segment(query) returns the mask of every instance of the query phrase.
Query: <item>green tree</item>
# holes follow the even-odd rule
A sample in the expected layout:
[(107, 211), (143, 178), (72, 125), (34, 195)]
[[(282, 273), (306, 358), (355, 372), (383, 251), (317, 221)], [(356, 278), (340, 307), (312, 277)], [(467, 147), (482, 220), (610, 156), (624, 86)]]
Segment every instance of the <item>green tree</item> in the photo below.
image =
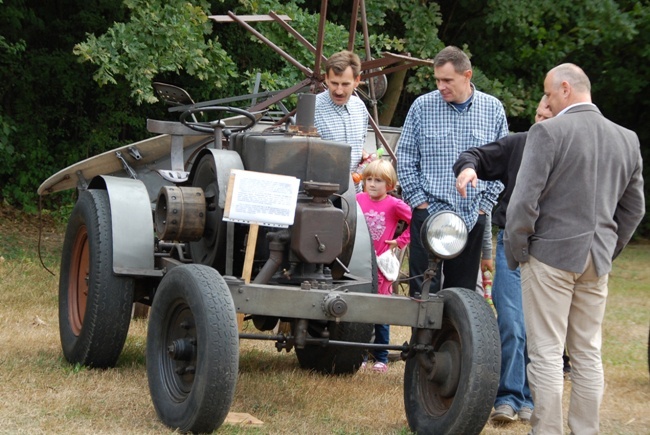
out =
[[(35, 0), (0, 0), (0, 162), (0, 199), (34, 209), (36, 188), (45, 177), (76, 161), (147, 136), (145, 118), (175, 117), (156, 101), (151, 82), (165, 81), (186, 88), (197, 101), (251, 93), (256, 75), (261, 75), (261, 90), (279, 90), (303, 81), (306, 75), (236, 23), (214, 23), (209, 15), (278, 13), (291, 16), (290, 25), (309, 41), (316, 42), (321, 2), (314, 0), (184, 0), (58, 0), (52, 3)], [(649, 162), (650, 114), (645, 96), (650, 80), (646, 67), (650, 53), (650, 6), (648, 0), (557, 1), (543, 0), (532, 5), (520, 0), (374, 0), (365, 2), (372, 58), (386, 51), (430, 59), (445, 45), (458, 45), (470, 54), (475, 70), (474, 81), (479, 89), (497, 96), (504, 103), (512, 130), (521, 131), (530, 127), (534, 107), (541, 93), (543, 77), (549, 68), (563, 62), (573, 62), (583, 67), (591, 79), (594, 101), (607, 117), (639, 133), (645, 160)], [(421, 67), (388, 77), (395, 98), (384, 106), (383, 121), (400, 126), (414, 98), (436, 88), (431, 68)], [(325, 56), (347, 46), (352, 4), (347, 0), (330, 0), (324, 44)], [(277, 23), (268, 22), (251, 25), (305, 66), (314, 68), (314, 55)], [(365, 56), (362, 27), (358, 23), (355, 51)], [(67, 201), (48, 198), (49, 207)], [(650, 235), (647, 218), (642, 231)]]
[(190, 2), (171, 2), (163, 0), (126, 0), (122, 3), (129, 11), (129, 21), (115, 23), (101, 36), (89, 35), (86, 41), (75, 45), (73, 53), (80, 57), (80, 61), (89, 61), (97, 67), (93, 77), (100, 86), (108, 84), (117, 84), (116, 76), (121, 76), (131, 85), (132, 96), (138, 104), (143, 102), (152, 103), (158, 100), (153, 94), (152, 81), (161, 74), (184, 71), (188, 75), (208, 83), (215, 88), (221, 88), (236, 74), (234, 62), (222, 48), (217, 39), (212, 36), (212, 26), (207, 14), (211, 5), (206, 1), (199, 1), (197, 5)]
[[(609, 119), (635, 131), (640, 139), (646, 168), (650, 155), (650, 104), (645, 97), (650, 89), (650, 72), (644, 67), (650, 63), (650, 1), (606, 0), (595, 2), (586, 0), (537, 1), (534, 6), (521, 0), (453, 1), (440, 1), (444, 24), (440, 31), (441, 38), (450, 44), (467, 44), (474, 54), (473, 61), (489, 76), (498, 77), (500, 82), (513, 96), (512, 100), (496, 93), (507, 107), (511, 129), (518, 131), (526, 130), (530, 126), (536, 104), (543, 91), (543, 79), (549, 69), (561, 63), (572, 62), (582, 67), (591, 79), (593, 101)], [(650, 220), (646, 218), (640, 227), (643, 234), (650, 235)], [(519, 102), (518, 107), (511, 106), (510, 101)], [(646, 199), (649, 193), (646, 186)]]
[(83, 159), (121, 144), (124, 139), (132, 137), (131, 132), (144, 124), (143, 113), (133, 116), (128, 95), (121, 84), (109, 90), (98, 88), (88, 67), (78, 62), (72, 51), (74, 44), (85, 37), (85, 32), (105, 32), (110, 22), (123, 20), (124, 12), (120, 5), (111, 0), (41, 2), (33, 0), (5, 0), (0, 16), (3, 41), (8, 46), (22, 49), (2, 53), (0, 72), (0, 112), (4, 125), (12, 126), (6, 145), (0, 149), (0, 198), (34, 211), (36, 207), (36, 188), (44, 178), (72, 162)]
[[(639, 74), (639, 67), (647, 57), (649, 38), (639, 31), (648, 26), (648, 2), (640, 2), (605, 0), (596, 2), (581, 0), (540, 1), (531, 7), (529, 3), (519, 0), (500, 0), (482, 1), (440, 1), (445, 23), (440, 37), (450, 44), (467, 44), (474, 54), (473, 61), (489, 76), (498, 77), (504, 88), (509, 90), (520, 102), (519, 108), (509, 107), (508, 113), (515, 125), (529, 126), (537, 102), (542, 92), (542, 85), (545, 74), (551, 67), (564, 62), (572, 62), (582, 66), (592, 80), (594, 98), (601, 108), (607, 103), (598, 101), (601, 90), (612, 87), (623, 88), (634, 93), (640, 81), (648, 83), (648, 74)], [(617, 77), (611, 74), (612, 64), (618, 67), (624, 60), (628, 65), (619, 70), (621, 76)], [(615, 102), (617, 98), (611, 92), (607, 101)], [(627, 79), (635, 83), (628, 88)]]

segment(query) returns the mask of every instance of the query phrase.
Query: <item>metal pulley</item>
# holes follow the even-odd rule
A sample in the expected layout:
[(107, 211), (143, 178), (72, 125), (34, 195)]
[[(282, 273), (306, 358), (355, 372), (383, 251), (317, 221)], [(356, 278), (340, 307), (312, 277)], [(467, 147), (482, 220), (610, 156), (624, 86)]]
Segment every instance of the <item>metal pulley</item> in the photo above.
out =
[(155, 213), (155, 228), (157, 236), (161, 240), (188, 241), (196, 241), (202, 238), (205, 226), (206, 210), (206, 204), (204, 192), (201, 188), (193, 187), (163, 186), (159, 193)]

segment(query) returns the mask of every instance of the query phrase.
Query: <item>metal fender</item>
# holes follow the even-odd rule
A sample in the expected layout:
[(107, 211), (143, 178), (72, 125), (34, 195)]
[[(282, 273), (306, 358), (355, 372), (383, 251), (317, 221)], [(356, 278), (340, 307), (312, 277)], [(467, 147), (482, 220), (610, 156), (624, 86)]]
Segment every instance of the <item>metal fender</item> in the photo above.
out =
[(357, 222), (355, 240), (353, 251), (348, 267), (352, 275), (372, 280), (373, 276), (373, 264), (374, 246), (370, 237), (370, 233), (363, 212), (357, 202), (356, 204), (357, 209), (356, 218)]
[[(236, 152), (231, 150), (215, 149), (205, 149), (194, 160), (195, 163), (200, 161), (207, 154), (212, 154), (217, 172), (217, 181), (219, 189), (219, 199), (218, 204), (221, 209), (225, 209), (225, 204), (230, 173), (231, 169), (239, 169), (243, 170), (244, 166), (240, 155)], [(189, 179), (193, 181), (196, 165), (193, 165)]]
[(154, 267), (154, 233), (152, 205), (146, 187), (142, 181), (127, 178), (104, 175), (99, 175), (92, 180), (89, 186), (90, 189), (104, 189), (108, 192), (111, 216), (113, 245), (113, 271), (119, 275), (143, 275), (152, 274)]

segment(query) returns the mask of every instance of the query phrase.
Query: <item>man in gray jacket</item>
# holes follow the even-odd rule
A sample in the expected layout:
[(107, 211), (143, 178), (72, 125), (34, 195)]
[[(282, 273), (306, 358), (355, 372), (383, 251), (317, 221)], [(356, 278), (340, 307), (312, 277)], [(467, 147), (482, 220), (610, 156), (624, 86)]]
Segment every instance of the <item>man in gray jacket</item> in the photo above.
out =
[(612, 262), (629, 241), (645, 213), (640, 143), (636, 134), (607, 120), (591, 101), (590, 82), (583, 70), (572, 64), (562, 64), (549, 71), (544, 82), (544, 92), (554, 118), (532, 126), (529, 132), (514, 190), (508, 207), (504, 241), (509, 267), (521, 266), (522, 295), (530, 361), (528, 368), (529, 380), (535, 406), (531, 421), (534, 434), (563, 434), (562, 403), (563, 384), (562, 355), (565, 342), (572, 359), (572, 390), (568, 418), (568, 426), (575, 435), (596, 434), (599, 430), (599, 410), (605, 385), (601, 357), (601, 329), (608, 290), (607, 284)]

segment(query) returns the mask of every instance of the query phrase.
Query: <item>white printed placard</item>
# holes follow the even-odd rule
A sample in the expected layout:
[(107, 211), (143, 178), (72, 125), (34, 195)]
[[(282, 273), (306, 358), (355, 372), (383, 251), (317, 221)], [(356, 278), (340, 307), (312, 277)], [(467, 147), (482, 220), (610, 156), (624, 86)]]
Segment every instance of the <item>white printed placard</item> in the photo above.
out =
[(287, 227), (293, 224), (300, 181), (298, 178), (288, 176), (251, 171), (232, 169), (230, 176), (223, 220), (228, 221), (263, 225), (261, 226)]

